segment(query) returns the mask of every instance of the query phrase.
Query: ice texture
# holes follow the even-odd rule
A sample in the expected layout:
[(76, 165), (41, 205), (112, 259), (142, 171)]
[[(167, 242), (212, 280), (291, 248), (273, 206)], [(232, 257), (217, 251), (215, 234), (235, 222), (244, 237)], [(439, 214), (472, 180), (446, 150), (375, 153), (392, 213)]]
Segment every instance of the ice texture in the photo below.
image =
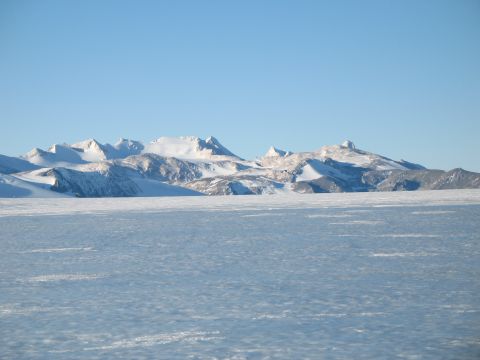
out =
[(478, 359), (480, 355), (480, 191), (438, 191), (421, 193), (343, 194), (290, 196), (168, 199), (8, 199), (0, 202), (0, 359), (305, 359)]

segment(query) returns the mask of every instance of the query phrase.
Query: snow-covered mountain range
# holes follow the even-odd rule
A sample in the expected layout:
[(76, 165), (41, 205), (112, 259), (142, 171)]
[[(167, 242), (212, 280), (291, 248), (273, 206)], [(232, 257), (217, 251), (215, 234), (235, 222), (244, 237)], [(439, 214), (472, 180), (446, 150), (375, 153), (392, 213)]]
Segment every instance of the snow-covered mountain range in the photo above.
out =
[(480, 188), (480, 174), (458, 169), (447, 171), (427, 169), (423, 166), (402, 160), (396, 161), (383, 156), (357, 149), (350, 140), (338, 145), (323, 146), (312, 152), (294, 153), (272, 147), (261, 157), (254, 160), (245, 160), (234, 154), (213, 137), (202, 139), (190, 136), (177, 138), (161, 137), (147, 144), (135, 140), (121, 139), (115, 144), (103, 144), (91, 139), (72, 144), (55, 144), (46, 150), (35, 148), (23, 156), (17, 157), (0, 156), (0, 197), (55, 197), (62, 196), (95, 197), (208, 195), (235, 195), (254, 194), (386, 191), (467, 188)]

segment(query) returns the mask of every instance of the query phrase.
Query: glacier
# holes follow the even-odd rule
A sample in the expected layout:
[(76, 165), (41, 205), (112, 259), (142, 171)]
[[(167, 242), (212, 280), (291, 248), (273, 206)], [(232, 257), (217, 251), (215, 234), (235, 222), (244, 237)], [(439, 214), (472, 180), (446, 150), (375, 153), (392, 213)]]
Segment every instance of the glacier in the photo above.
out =
[(397, 358), (418, 359), (478, 359), (480, 352), (480, 190), (440, 190), (436, 191), (284, 195), (239, 197), (187, 197), (74, 199), (70, 198), (0, 199), (0, 359), (113, 359), (124, 358), (147, 359), (268, 359), (316, 358), (347, 359)]

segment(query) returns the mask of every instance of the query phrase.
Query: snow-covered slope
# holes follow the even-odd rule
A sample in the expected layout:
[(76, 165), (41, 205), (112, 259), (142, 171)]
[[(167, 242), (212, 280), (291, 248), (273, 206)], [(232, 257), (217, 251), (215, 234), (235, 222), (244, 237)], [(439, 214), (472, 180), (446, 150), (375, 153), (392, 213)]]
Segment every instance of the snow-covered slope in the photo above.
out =
[(48, 187), (42, 186), (43, 185), (22, 180), (10, 175), (0, 174), (0, 198), (32, 197), (38, 197), (42, 198), (47, 197), (63, 197), (65, 196), (52, 190)]
[(174, 185), (153, 179), (146, 178), (128, 169), (106, 163), (94, 170), (84, 168), (83, 171), (58, 167), (59, 168), (46, 168), (29, 172), (15, 174), (12, 178), (22, 182), (47, 189), (70, 196), (81, 197), (116, 197), (139, 196), (174, 196), (203, 195), (193, 190)]
[[(455, 188), (480, 188), (480, 174), (466, 172), (460, 169), (447, 173), (440, 170), (429, 170), (420, 165), (402, 160), (396, 161), (386, 157), (359, 149), (348, 139), (340, 145), (323, 146), (314, 151), (294, 153), (271, 147), (264, 156), (254, 161), (244, 160), (234, 154), (213, 137), (205, 139), (190, 136), (176, 138), (161, 137), (145, 145), (141, 142), (122, 138), (115, 145), (106, 144), (90, 139), (72, 144), (56, 144), (45, 150), (35, 148), (21, 158), (0, 156), (0, 172), (11, 176), (3, 178), (3, 195), (14, 194), (18, 196), (43, 196), (43, 191), (83, 197), (160, 196), (191, 195), (205, 194), (210, 195), (228, 195), (294, 193), (350, 192), (357, 191), (386, 191)], [(17, 190), (28, 187), (29, 191)]]
[(49, 167), (54, 166), (74, 167), (78, 164), (83, 164), (93, 162), (98, 162), (110, 159), (123, 158), (141, 153), (144, 148), (143, 144), (137, 141), (125, 139), (121, 139), (114, 145), (100, 143), (94, 139), (89, 139), (71, 145), (67, 144), (54, 144), (47, 151), (37, 148), (35, 148), (23, 156), (23, 159), (33, 164)]
[(167, 157), (173, 157), (181, 159), (188, 159), (192, 160), (199, 159), (208, 159), (213, 160), (228, 157), (239, 158), (223, 146), (218, 140), (213, 137), (210, 137), (205, 140), (191, 136), (177, 138), (169, 137), (161, 137), (146, 145), (142, 153), (151, 153)]
[(110, 153), (113, 154), (115, 158), (123, 158), (134, 155), (138, 155), (143, 151), (144, 147), (142, 143), (138, 141), (121, 138), (113, 147), (111, 147)]
[(85, 163), (85, 162), (82, 158), (78, 152), (72, 149), (67, 144), (61, 145), (55, 144), (50, 147), (47, 151), (37, 148), (33, 149), (22, 157), (25, 160), (31, 163), (42, 167), (57, 166), (62, 166)]
[(87, 140), (85, 141), (71, 145), (65, 144), (54, 144), (47, 151), (37, 148), (35, 148), (23, 156), (23, 159), (37, 165), (46, 167), (57, 166), (72, 166), (76, 164), (81, 164), (106, 160), (108, 157), (103, 146), (94, 140)]
[(27, 161), (19, 158), (6, 156), (4, 155), (0, 155), (0, 174), (4, 174), (17, 173), (17, 172), (33, 170), (39, 167)]
[(373, 170), (391, 170), (395, 169), (402, 170), (409, 170), (408, 163), (404, 162), (397, 162), (386, 157), (357, 149), (353, 143), (347, 140), (341, 145), (336, 145), (324, 146), (317, 150), (312, 152), (290, 153), (276, 149), (272, 147), (260, 161), (262, 166), (267, 167), (282, 168), (290, 170), (296, 169), (298, 165), (305, 161), (314, 159), (326, 164), (333, 161), (344, 166), (363, 168)]
[(108, 159), (109, 155), (108, 147), (101, 144), (94, 139), (89, 139), (84, 141), (76, 143), (70, 146), (71, 149), (77, 152), (82, 159), (86, 162), (96, 162)]

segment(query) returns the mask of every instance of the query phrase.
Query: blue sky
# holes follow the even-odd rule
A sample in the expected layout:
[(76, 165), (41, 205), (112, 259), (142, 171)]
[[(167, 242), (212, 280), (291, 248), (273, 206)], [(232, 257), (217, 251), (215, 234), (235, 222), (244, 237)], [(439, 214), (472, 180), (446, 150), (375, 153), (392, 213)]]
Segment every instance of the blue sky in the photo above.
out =
[(351, 139), (360, 148), (392, 157), (421, 163), (429, 167), (447, 169), (459, 167), (480, 172), (480, 0), (330, 1), (277, 0), (207, 1), (97, 1), (1, 0), (0, 8), (0, 154), (19, 155), (35, 147), (47, 147), (53, 143), (72, 142), (92, 137), (102, 142), (114, 142), (120, 137), (149, 141), (160, 136), (196, 135), (202, 137), (213, 135), (234, 152), (248, 159), (263, 154), (271, 144), (292, 151), (305, 151)]

